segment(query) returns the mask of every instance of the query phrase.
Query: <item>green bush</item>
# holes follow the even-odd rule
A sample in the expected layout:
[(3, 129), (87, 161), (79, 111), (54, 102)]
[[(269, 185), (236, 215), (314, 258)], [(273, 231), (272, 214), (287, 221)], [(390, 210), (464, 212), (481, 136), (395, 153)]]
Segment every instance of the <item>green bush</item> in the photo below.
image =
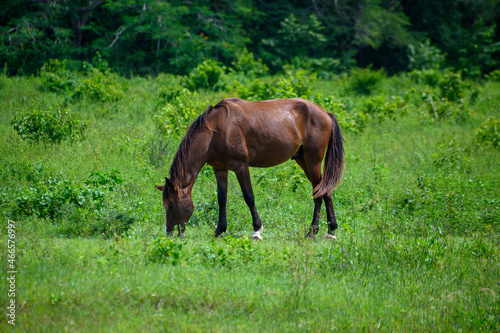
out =
[(41, 83), (40, 87), (39, 87), (41, 91), (47, 91), (59, 93), (65, 93), (77, 87), (80, 81), (79, 76), (75, 72), (68, 70), (66, 64), (66, 60), (50, 59), (49, 62), (45, 63), (42, 67), (40, 71)]
[(224, 87), (220, 81), (221, 77), (224, 73), (225, 68), (220, 66), (215, 60), (209, 59), (201, 63), (190, 72), (188, 76), (184, 78), (183, 83), (184, 87), (192, 91), (200, 89), (206, 89), (215, 91)]
[(474, 133), (476, 143), (483, 144), (495, 148), (500, 148), (500, 120), (493, 117), (489, 117), (486, 121), (479, 126)]
[(89, 73), (88, 77), (81, 82), (76, 88), (70, 98), (71, 101), (76, 101), (85, 100), (92, 103), (112, 102), (116, 102), (124, 97), (124, 93), (125, 89), (117, 82), (117, 76), (108, 71), (104, 73), (95, 68), (92, 68)]
[(466, 83), (462, 80), (462, 76), (460, 73), (456, 73), (447, 71), (442, 74), (442, 75), (438, 83), (439, 88), (441, 93), (441, 97), (445, 98), (449, 101), (453, 102), (458, 100), (464, 97), (463, 92), (466, 87)]
[(409, 69), (414, 70), (419, 70), (438, 69), (442, 68), (446, 58), (446, 55), (442, 53), (440, 49), (430, 44), (430, 40), (427, 40), (423, 43), (419, 43), (416, 45), (410, 45), (408, 49), (408, 56), (409, 64), (408, 62)]
[(399, 113), (401, 113), (405, 106), (403, 99), (397, 96), (392, 96), (388, 99), (383, 96), (375, 96), (367, 99), (363, 102), (363, 107), (366, 114), (380, 121), (387, 119), (393, 119)]
[(500, 82), (500, 70), (498, 69), (495, 70), (486, 75), (485, 74), (485, 78), (489, 81), (496, 82)]
[(263, 63), (261, 58), (256, 60), (252, 52), (248, 51), (245, 47), (242, 51), (236, 54), (236, 60), (232, 62), (232, 66), (231, 71), (243, 74), (249, 77), (253, 77), (262, 76), (267, 74), (269, 70), (266, 64)]
[(161, 88), (158, 93), (160, 98), (157, 104), (162, 106), (159, 112), (153, 116), (154, 127), (152, 137), (146, 144), (145, 148), (150, 163), (156, 167), (161, 166), (166, 162), (171, 146), (172, 142), (184, 136), (191, 122), (206, 109), (207, 105), (205, 101), (201, 101), (198, 93), (192, 92), (185, 88), (180, 89)]
[(65, 108), (57, 107), (56, 110), (42, 111), (36, 110), (15, 116), (12, 120), (11, 123), (15, 131), (20, 135), (23, 140), (39, 141), (43, 141), (47, 143), (58, 144), (62, 141), (67, 140), (73, 141), (78, 139), (81, 140), (84, 138), (84, 132), (86, 128), (86, 124)]
[(238, 82), (236, 84), (236, 88), (238, 96), (243, 99), (256, 101), (259, 100), (267, 100), (277, 98), (279, 89), (276, 84), (272, 79), (268, 78), (269, 79), (254, 79), (250, 84), (244, 85)]
[(281, 77), (277, 80), (269, 78), (267, 79), (255, 79), (249, 85), (244, 85), (240, 83), (236, 83), (236, 88), (239, 97), (248, 100), (264, 100), (284, 98), (294, 98), (299, 97), (309, 99), (312, 92), (312, 81), (316, 79), (316, 74), (300, 69), (287, 68), (285, 76)]
[(338, 74), (345, 70), (348, 70), (349, 68), (342, 64), (341, 60), (334, 58), (327, 57), (323, 58), (312, 58), (296, 57), (292, 59), (291, 64), (293, 67), (308, 70), (308, 71), (317, 73), (320, 78), (327, 80), (333, 78), (334, 74)]
[(154, 116), (155, 129), (160, 133), (165, 136), (173, 134), (176, 138), (184, 135), (190, 123), (195, 120), (197, 116), (203, 112), (208, 105), (202, 104), (198, 93), (184, 89), (179, 91), (173, 91), (168, 98), (170, 101), (162, 108), (161, 113)]
[(340, 102), (339, 100), (332, 96), (330, 96), (317, 103), (329, 112), (335, 114), (340, 127), (341, 127), (342, 131), (349, 131), (355, 133), (360, 133), (364, 130), (368, 118), (367, 114), (361, 111), (352, 112), (347, 110), (346, 105)]
[(414, 70), (409, 73), (408, 72), (408, 77), (416, 83), (421, 84), (432, 86), (437, 86), (441, 78), (441, 71), (440, 71), (436, 69), (424, 69), (422, 70)]
[(429, 117), (434, 121), (440, 121), (448, 119), (455, 119), (457, 122), (462, 123), (466, 121), (470, 118), (470, 114), (466, 106), (463, 102), (452, 102), (443, 97), (444, 98), (440, 98), (434, 97), (430, 92), (425, 92), (422, 96), (424, 102), (423, 107)]
[[(290, 97), (294, 97), (309, 98), (312, 92), (312, 84), (314, 80), (316, 80), (317, 76), (316, 74), (306, 70), (301, 69), (297, 69), (288, 67), (286, 70), (286, 76), (279, 81), (279, 87), (282, 89), (283, 98)], [(286, 96), (287, 94), (283, 92), (290, 92), (290, 96)]]
[(347, 87), (347, 92), (357, 94), (366, 95), (370, 94), (375, 86), (380, 83), (382, 79), (386, 76), (383, 70), (374, 71), (369, 68), (359, 68), (355, 69), (352, 69), (349, 74), (349, 81)]
[(33, 216), (44, 219), (49, 219), (55, 224), (58, 234), (69, 237), (90, 236), (97, 236), (108, 237), (126, 232), (134, 222), (134, 218), (126, 213), (111, 207), (110, 195), (123, 181), (119, 176), (119, 170), (114, 170), (108, 173), (92, 172), (86, 181), (80, 182), (69, 179), (62, 174), (54, 175), (47, 173), (42, 165), (35, 165), (24, 169), (26, 179), (30, 185), (20, 187), (4, 188), (2, 195), (2, 207), (6, 209), (11, 216), (18, 218)]

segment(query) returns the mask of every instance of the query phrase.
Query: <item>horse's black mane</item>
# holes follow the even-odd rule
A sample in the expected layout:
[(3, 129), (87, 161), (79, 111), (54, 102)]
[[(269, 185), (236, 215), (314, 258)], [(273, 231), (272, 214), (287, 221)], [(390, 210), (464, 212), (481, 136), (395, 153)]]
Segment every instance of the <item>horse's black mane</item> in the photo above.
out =
[(195, 133), (197, 133), (200, 129), (205, 128), (209, 128), (207, 121), (208, 114), (214, 107), (210, 104), (205, 111), (199, 116), (198, 116), (190, 126), (185, 136), (181, 142), (172, 163), (169, 174), (170, 174), (170, 178), (176, 187), (180, 189), (180, 182), (186, 172), (187, 172), (185, 163), (186, 153), (190, 148), (191, 144), (191, 140)]

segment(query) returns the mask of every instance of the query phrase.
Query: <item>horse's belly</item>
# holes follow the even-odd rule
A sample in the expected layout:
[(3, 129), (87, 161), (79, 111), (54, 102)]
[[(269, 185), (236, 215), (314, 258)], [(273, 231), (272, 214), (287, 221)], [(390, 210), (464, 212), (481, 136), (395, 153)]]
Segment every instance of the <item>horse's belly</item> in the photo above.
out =
[(290, 159), (300, 147), (300, 142), (275, 142), (277, 141), (270, 142), (260, 141), (259, 144), (247, 144), (248, 161), (250, 166), (255, 167), (271, 167), (282, 163)]

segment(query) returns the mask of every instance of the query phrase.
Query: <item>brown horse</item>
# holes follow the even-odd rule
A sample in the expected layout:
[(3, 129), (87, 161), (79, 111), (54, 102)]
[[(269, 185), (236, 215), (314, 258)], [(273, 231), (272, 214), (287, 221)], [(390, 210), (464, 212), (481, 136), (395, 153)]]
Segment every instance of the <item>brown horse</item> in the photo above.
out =
[[(192, 189), (198, 174), (203, 166), (207, 163), (213, 167), (217, 182), (219, 213), (218, 223), (215, 232), (216, 238), (227, 229), (226, 211), (228, 170), (233, 171), (236, 175), (242, 190), (245, 201), (250, 209), (253, 222), (253, 238), (261, 240), (262, 223), (257, 212), (248, 167), (272, 167), (293, 158), (300, 165), (313, 187), (314, 210), (312, 223), (307, 236), (314, 237), (319, 228), (319, 214), (322, 202), (325, 202), (329, 230), (326, 238), (335, 239), (334, 231), (337, 227), (331, 193), (341, 179), (344, 167), (344, 152), (342, 135), (335, 116), (313, 103), (300, 98), (263, 101), (247, 101), (235, 98), (221, 100), (215, 107), (209, 106), (206, 111), (197, 118), (189, 128), (174, 158), (170, 171), (170, 178), (165, 178), (165, 186), (154, 186), (163, 192), (163, 202), (166, 212), (166, 234), (170, 234), (178, 226), (179, 236), (183, 236), (186, 224), (194, 211), (191, 195)], [(321, 175), (321, 163), (326, 153), (324, 169)]]

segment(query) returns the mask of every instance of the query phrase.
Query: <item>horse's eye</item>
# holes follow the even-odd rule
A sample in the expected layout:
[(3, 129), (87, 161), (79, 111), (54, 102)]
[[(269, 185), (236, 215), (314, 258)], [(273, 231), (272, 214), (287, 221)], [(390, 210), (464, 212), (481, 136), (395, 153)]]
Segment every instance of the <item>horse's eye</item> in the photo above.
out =
[(175, 207), (175, 206), (172, 202), (170, 205), (169, 203), (169, 208), (172, 209), (176, 208)]

